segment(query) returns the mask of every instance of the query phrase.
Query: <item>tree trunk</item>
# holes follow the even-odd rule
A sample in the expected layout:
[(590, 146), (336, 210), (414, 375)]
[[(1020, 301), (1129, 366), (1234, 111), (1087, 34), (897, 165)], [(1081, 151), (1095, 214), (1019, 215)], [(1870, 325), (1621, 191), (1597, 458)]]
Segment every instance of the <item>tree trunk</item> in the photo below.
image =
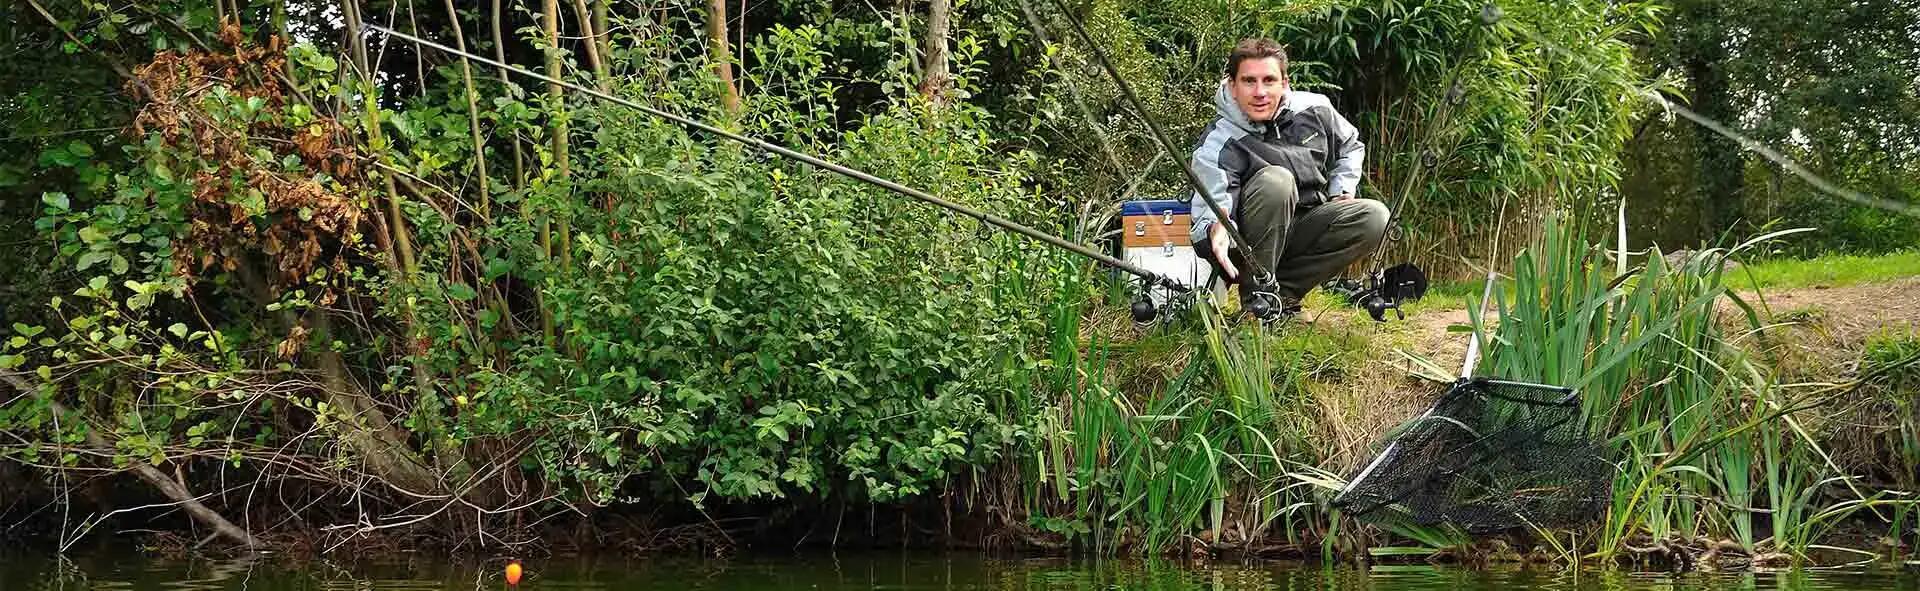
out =
[[(1682, 22), (1692, 24), (1675, 32), (1676, 41), (1683, 56), (1681, 67), (1688, 79), (1692, 110), (1714, 121), (1733, 121), (1737, 116), (1728, 78), (1723, 68), (1728, 60), (1726, 24), (1722, 21), (1725, 11), (1718, 0), (1696, 0), (1678, 5)], [(1727, 232), (1735, 230), (1735, 226), (1745, 215), (1743, 199), (1745, 162), (1745, 153), (1737, 142), (1723, 136), (1704, 126), (1693, 126), (1699, 191), (1701, 199), (1700, 240), (1708, 244)]]
[[(373, 83), (364, 40), (361, 34), (361, 20), (357, 0), (348, 0), (342, 4), (348, 30), (353, 61), (361, 78), (364, 121), (367, 145), (375, 148), (374, 157), (383, 163), (390, 164), (387, 154), (390, 149), (382, 139), (378, 110), (375, 100), (377, 88)], [(398, 285), (410, 285), (418, 276), (418, 267), (401, 203), (400, 195), (390, 172), (370, 171), (382, 180), (387, 200), (393, 249), (389, 271)], [(436, 390), (432, 373), (421, 357), (426, 351), (428, 339), (419, 324), (414, 306), (404, 303), (402, 310), (406, 341), (401, 347), (409, 353), (417, 397), (433, 396)], [(433, 417), (422, 417), (424, 421)]]
[(919, 87), (921, 94), (937, 104), (944, 103), (951, 84), (951, 77), (949, 69), (949, 50), (948, 39), (950, 27), (951, 0), (930, 0), (929, 8), (928, 29), (923, 52), (923, 77)]
[[(570, 165), (568, 153), (569, 115), (565, 107), (564, 87), (557, 83), (548, 82), (548, 96), (556, 112), (553, 122), (551, 152), (557, 169), (556, 182), (567, 183), (570, 175)], [(547, 76), (556, 80), (565, 76), (560, 52), (559, 7), (558, 0), (544, 0), (542, 21), (546, 44), (545, 63)], [(570, 261), (567, 243), (571, 227), (563, 214), (558, 225), (560, 243), (556, 248), (549, 222), (544, 219), (541, 224), (541, 241), (543, 249), (551, 257), (557, 254), (564, 269)], [(557, 336), (552, 311), (542, 306), (543, 331), (549, 343), (555, 342)]]
[[(1699, 185), (1704, 202), (1701, 239), (1709, 244), (1722, 234), (1732, 230), (1744, 215), (1743, 188), (1745, 163), (1744, 152), (1734, 140), (1725, 137), (1704, 126), (1693, 126), (1698, 157)], [(1726, 77), (1719, 69), (1720, 64), (1696, 60), (1688, 64), (1687, 70), (1692, 87), (1692, 100), (1695, 110), (1704, 116), (1716, 121), (1729, 121), (1734, 116)]]
[(741, 110), (741, 101), (733, 74), (732, 57), (727, 36), (727, 24), (728, 12), (725, 0), (709, 0), (710, 15), (707, 29), (710, 55), (716, 74), (720, 79), (723, 87), (723, 105), (730, 115), (737, 116)]

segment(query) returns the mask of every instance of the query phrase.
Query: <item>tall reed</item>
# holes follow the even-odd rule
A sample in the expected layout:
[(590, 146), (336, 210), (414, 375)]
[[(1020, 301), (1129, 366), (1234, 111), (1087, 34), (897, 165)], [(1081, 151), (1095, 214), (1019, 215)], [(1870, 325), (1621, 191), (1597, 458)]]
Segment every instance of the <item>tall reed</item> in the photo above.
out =
[[(1706, 250), (1673, 268), (1656, 248), (1641, 265), (1621, 274), (1612, 253), (1589, 242), (1584, 232), (1559, 217), (1547, 222), (1543, 238), (1516, 258), (1511, 291), (1495, 290), (1497, 318), (1472, 317), (1487, 354), (1476, 374), (1572, 386), (1581, 392), (1583, 413), (1592, 434), (1607, 439), (1617, 470), (1612, 500), (1592, 550), (1596, 557), (1612, 557), (1641, 538), (1694, 540), (1702, 536), (1732, 539), (1749, 548), (1802, 554), (1813, 542), (1809, 525), (1836, 517), (1832, 511), (1870, 507), (1860, 495), (1837, 500), (1820, 497), (1821, 486), (1844, 482), (1801, 420), (1824, 402), (1820, 395), (1791, 392), (1741, 346), (1740, 337), (1762, 331), (1759, 317), (1724, 284), (1723, 265), (1747, 249), (1792, 231), (1765, 235), (1731, 248)], [(1722, 309), (1747, 309), (1745, 331), (1731, 337), (1724, 328)]]

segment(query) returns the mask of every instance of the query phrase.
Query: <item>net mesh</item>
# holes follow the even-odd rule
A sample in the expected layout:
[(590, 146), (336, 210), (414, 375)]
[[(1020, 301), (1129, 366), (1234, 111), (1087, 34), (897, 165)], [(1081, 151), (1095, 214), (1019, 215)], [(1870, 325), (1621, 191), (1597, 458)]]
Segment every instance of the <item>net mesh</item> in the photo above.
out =
[(1456, 382), (1427, 413), (1403, 426), (1379, 455), (1352, 478), (1333, 503), (1347, 513), (1375, 521), (1392, 519), (1430, 526), (1449, 525), (1475, 534), (1522, 528), (1568, 526), (1593, 518), (1606, 506), (1615, 469), (1602, 446), (1586, 435), (1578, 398), (1572, 390), (1545, 385), (1474, 378)]

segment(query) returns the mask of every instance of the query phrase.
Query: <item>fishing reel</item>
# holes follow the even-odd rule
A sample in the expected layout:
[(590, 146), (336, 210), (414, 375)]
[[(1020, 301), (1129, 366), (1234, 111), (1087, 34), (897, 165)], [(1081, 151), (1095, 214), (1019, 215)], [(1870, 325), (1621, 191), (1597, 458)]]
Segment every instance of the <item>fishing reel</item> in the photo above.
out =
[(1158, 311), (1153, 302), (1147, 296), (1143, 295), (1133, 301), (1131, 307), (1131, 314), (1132, 318), (1136, 323), (1143, 324), (1148, 324), (1153, 322), (1158, 315)]
[(1246, 310), (1256, 318), (1263, 321), (1270, 321), (1288, 313), (1287, 306), (1284, 300), (1272, 289), (1265, 289), (1252, 292), (1246, 303)]
[(1366, 311), (1375, 322), (1385, 322), (1387, 311), (1391, 311), (1402, 321), (1406, 317), (1400, 306), (1405, 302), (1417, 300), (1424, 296), (1428, 287), (1428, 280), (1423, 270), (1411, 263), (1404, 263), (1367, 275), (1364, 280), (1340, 279), (1328, 282), (1323, 289), (1343, 297), (1348, 303)]

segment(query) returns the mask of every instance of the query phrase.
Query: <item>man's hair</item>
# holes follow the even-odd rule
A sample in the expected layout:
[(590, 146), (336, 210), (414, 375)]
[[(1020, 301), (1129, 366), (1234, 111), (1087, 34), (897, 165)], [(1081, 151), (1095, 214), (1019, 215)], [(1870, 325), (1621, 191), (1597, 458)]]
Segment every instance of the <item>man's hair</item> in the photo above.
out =
[(1285, 48), (1272, 40), (1264, 38), (1248, 38), (1240, 41), (1229, 54), (1224, 73), (1230, 78), (1237, 77), (1239, 68), (1242, 62), (1252, 59), (1276, 58), (1283, 74), (1287, 70), (1288, 60)]

